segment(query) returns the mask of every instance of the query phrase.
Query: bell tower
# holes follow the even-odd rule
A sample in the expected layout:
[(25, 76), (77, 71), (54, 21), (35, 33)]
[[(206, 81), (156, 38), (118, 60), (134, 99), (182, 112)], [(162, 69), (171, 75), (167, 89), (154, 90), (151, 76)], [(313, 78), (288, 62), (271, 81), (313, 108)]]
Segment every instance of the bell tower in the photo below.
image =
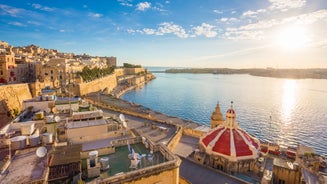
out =
[(219, 103), (218, 101), (215, 109), (216, 110), (212, 113), (211, 120), (211, 128), (214, 128), (224, 123), (223, 116), (220, 109)]

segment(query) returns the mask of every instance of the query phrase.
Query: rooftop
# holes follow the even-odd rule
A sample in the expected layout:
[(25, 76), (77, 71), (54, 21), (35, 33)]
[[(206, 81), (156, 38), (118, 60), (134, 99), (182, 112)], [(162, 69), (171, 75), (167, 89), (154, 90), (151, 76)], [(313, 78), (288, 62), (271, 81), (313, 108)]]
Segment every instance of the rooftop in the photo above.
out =
[[(134, 150), (137, 154), (140, 160), (140, 161), (136, 169), (132, 169), (130, 168), (131, 164), (131, 159), (127, 157), (130, 154), (127, 146), (123, 146), (115, 148), (115, 153), (107, 155), (103, 155), (99, 157), (99, 161), (101, 157), (108, 157), (109, 161), (110, 169), (106, 171), (101, 172), (100, 177), (101, 178), (105, 178), (116, 175), (116, 174), (121, 173), (125, 173), (134, 170), (140, 169), (159, 164), (166, 162), (168, 160), (158, 151), (153, 153), (153, 154), (154, 155), (150, 154), (150, 150), (145, 148), (145, 147), (142, 143), (138, 143), (136, 144), (130, 145)], [(82, 168), (86, 170), (86, 160), (85, 158), (82, 162)]]
[(65, 146), (54, 147), (53, 155), (49, 161), (49, 166), (63, 165), (68, 163), (79, 162), (80, 160), (80, 153), (82, 150), (82, 145), (78, 144), (75, 145)]
[(47, 171), (45, 166), (46, 164), (46, 157), (40, 158), (36, 156), (36, 153), (37, 147), (33, 147), (35, 148), (31, 148), (17, 151), (15, 156), (13, 157), (10, 165), (8, 169), (8, 173), (5, 175), (0, 175), (0, 184), (15, 183), (28, 183), (38, 181), (42, 181), (44, 178)]
[[(125, 145), (121, 146), (115, 147), (115, 153), (105, 155), (101, 155), (98, 160), (103, 157), (109, 158), (109, 169), (105, 171), (101, 171), (100, 176), (96, 178), (90, 178), (86, 181), (93, 181), (109, 183), (134, 181), (139, 179), (145, 177), (178, 167), (180, 163), (179, 158), (171, 153), (167, 148), (161, 145), (154, 145), (153, 146), (151, 142), (149, 146), (153, 151), (152, 153), (149, 148), (146, 148), (144, 144), (143, 144), (138, 137), (135, 144), (131, 144), (130, 147), (134, 150), (135, 156), (133, 157), (128, 146)], [(87, 159), (82, 159), (82, 169), (86, 172), (87, 164)], [(136, 166), (134, 161), (136, 157), (137, 161)], [(116, 143), (120, 144), (123, 143), (119, 141)], [(128, 140), (132, 139), (125, 139)]]
[(275, 159), (274, 157), (273, 164), (275, 166), (285, 168), (290, 170), (294, 170), (293, 163), (287, 160), (280, 158), (276, 157)]

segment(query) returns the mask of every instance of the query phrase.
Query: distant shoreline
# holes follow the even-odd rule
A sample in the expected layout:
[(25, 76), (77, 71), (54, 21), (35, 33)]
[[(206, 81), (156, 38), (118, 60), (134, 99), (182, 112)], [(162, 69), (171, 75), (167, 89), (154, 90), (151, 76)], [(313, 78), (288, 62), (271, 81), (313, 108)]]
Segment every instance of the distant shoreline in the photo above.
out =
[(268, 77), (280, 78), (301, 79), (327, 79), (327, 69), (276, 69), (272, 68), (262, 69), (240, 69), (220, 68), (187, 68), (183, 69), (168, 69), (162, 72), (167, 73), (182, 73), (203, 74), (248, 74), (253, 76)]

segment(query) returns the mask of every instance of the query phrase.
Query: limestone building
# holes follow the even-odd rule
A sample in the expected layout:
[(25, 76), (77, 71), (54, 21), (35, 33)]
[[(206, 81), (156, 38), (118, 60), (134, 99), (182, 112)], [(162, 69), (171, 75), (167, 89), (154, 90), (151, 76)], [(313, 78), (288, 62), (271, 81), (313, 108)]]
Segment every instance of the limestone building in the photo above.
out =
[(0, 56), (0, 84), (3, 84), (10, 83), (8, 84), (17, 83), (17, 79), (15, 71), (16, 67), (15, 59), (13, 54), (3, 53), (1, 53)]
[(66, 59), (62, 58), (58, 58), (56, 59), (52, 59), (43, 65), (40, 61), (37, 65), (36, 69), (36, 73), (37, 79), (41, 82), (47, 83), (46, 84), (46, 86), (54, 87), (55, 88), (63, 86), (67, 84), (68, 78), (67, 63)]

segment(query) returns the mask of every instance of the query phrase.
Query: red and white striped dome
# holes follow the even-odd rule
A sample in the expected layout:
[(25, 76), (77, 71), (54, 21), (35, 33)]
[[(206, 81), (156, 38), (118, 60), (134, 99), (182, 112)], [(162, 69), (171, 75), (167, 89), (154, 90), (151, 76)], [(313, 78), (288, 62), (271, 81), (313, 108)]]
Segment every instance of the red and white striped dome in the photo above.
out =
[(222, 156), (226, 158), (231, 161), (236, 161), (246, 159), (255, 159), (258, 157), (259, 149), (259, 140), (258, 140), (239, 127), (236, 121), (236, 117), (234, 109), (231, 107), (226, 114), (226, 121), (221, 125), (215, 128), (207, 134), (200, 139), (200, 143), (205, 149), (208, 154), (212, 154)]

